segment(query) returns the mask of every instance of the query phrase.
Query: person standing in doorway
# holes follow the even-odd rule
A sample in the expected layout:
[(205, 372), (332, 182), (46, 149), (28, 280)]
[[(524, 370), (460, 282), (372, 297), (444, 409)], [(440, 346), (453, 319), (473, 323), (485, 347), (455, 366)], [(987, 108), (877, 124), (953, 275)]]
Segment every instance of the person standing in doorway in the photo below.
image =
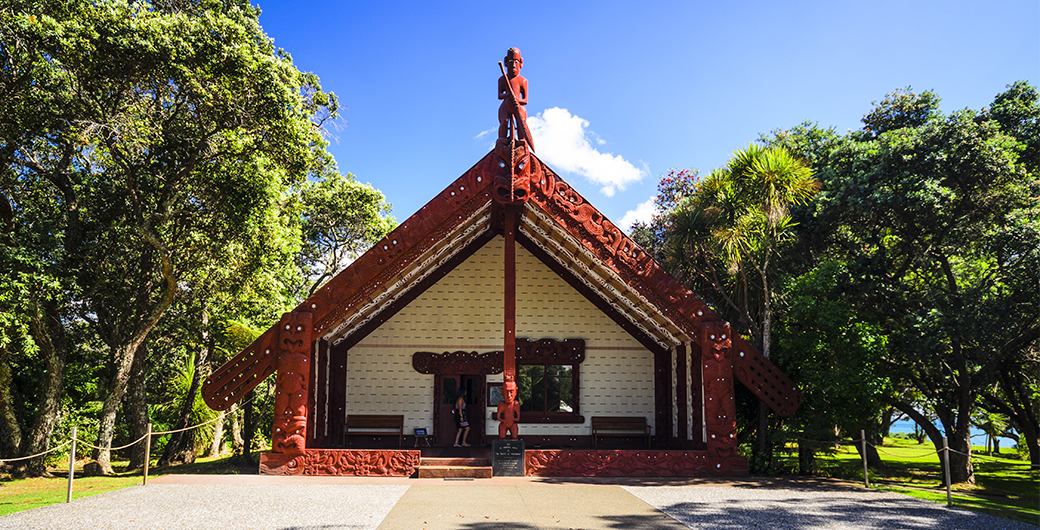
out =
[(471, 447), (467, 442), (470, 429), (466, 409), (466, 390), (462, 388), (457, 395), (453, 412), (456, 425), (458, 429), (455, 440), (454, 447)]

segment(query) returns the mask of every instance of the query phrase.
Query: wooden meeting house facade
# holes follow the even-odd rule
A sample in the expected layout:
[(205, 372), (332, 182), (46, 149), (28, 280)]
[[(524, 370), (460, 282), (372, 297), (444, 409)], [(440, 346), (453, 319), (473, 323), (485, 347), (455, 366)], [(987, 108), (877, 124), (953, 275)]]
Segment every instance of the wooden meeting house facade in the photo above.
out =
[[(516, 374), (521, 408), (519, 435), (526, 443), (527, 475), (746, 475), (748, 462), (736, 454), (734, 384), (739, 381), (777, 413), (791, 415), (801, 400), (796, 385), (679, 282), (537, 157), (523, 138), (499, 139), (496, 148), (204, 382), (203, 396), (212, 409), (225, 410), (270, 374), (277, 375), (272, 451), (262, 455), (261, 472), (277, 474), (413, 475), (420, 462), (413, 434), (420, 428), (434, 444), (452, 445), (456, 431), (451, 413), (456, 391), (466, 388), (473, 444), (488, 444), (499, 435), (493, 409), (502, 392), (503, 374)], [(609, 418), (644, 419), (651, 438), (633, 431), (620, 449), (594, 449), (593, 420), (610, 425)], [(359, 448), (368, 437), (346, 432), (347, 418), (398, 416), (405, 442), (398, 448), (398, 435), (384, 433), (377, 448)], [(513, 347), (515, 355), (504, 360), (503, 352)]]

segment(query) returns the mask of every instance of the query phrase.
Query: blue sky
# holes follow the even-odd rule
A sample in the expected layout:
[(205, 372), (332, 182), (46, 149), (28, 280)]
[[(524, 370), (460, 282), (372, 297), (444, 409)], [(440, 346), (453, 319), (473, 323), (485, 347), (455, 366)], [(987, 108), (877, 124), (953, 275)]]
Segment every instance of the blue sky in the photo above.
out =
[(857, 128), (872, 102), (901, 87), (938, 92), (944, 112), (986, 106), (1008, 84), (1021, 79), (1040, 85), (1040, 1), (1009, 1), (735, 2), (531, 1), (514, 3), (498, 2), (299, 1), (261, 0), (261, 25), (277, 45), (290, 53), (301, 70), (314, 72), (341, 101), (341, 119), (333, 126), (330, 150), (343, 170), (383, 191), (401, 222), (490, 151), (497, 129), (497, 64), (511, 45), (521, 49), (530, 86), (529, 109), (537, 154), (611, 219), (620, 224), (646, 213), (660, 176), (670, 168), (696, 168), (704, 174), (725, 164), (732, 152), (755, 140), (760, 133), (810, 120), (843, 131)]

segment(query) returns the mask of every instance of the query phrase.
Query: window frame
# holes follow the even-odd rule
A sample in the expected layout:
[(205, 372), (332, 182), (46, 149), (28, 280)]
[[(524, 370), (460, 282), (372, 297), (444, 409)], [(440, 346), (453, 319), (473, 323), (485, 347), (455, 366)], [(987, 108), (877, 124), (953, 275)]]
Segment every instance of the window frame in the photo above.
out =
[[(549, 366), (571, 366), (572, 412), (520, 411), (520, 422), (535, 424), (581, 424), (586, 421), (580, 412), (580, 365), (585, 359), (585, 345), (583, 339), (567, 339), (563, 341), (557, 341), (553, 339), (544, 339), (533, 341), (517, 337), (516, 341), (517, 353), (516, 363), (518, 371), (523, 366), (542, 366), (544, 371)], [(543, 405), (547, 397), (546, 379), (543, 375)]]

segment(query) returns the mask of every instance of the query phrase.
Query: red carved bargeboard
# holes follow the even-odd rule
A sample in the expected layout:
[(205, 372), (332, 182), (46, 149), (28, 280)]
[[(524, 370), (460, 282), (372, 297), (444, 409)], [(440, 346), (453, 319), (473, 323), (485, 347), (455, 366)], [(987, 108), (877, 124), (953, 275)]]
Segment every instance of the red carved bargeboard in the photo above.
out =
[(531, 476), (720, 476), (748, 476), (747, 460), (738, 456), (722, 457), (711, 457), (707, 451), (653, 450), (640, 451), (622, 450), (526, 450), (525, 455), (526, 475)]
[(291, 455), (275, 453), (265, 453), (261, 455), (260, 473), (267, 475), (311, 475), (334, 476), (386, 476), (411, 477), (418, 471), (421, 455), (420, 450), (367, 450), (345, 449), (305, 449), (303, 454)]

